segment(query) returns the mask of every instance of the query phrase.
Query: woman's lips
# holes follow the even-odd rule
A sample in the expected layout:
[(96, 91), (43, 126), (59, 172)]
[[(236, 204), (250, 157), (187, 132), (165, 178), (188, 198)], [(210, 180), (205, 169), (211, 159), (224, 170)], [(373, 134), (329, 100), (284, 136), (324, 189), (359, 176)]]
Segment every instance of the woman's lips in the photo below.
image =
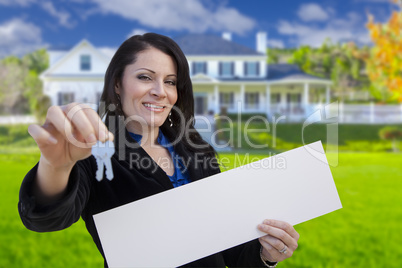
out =
[(151, 111), (158, 112), (163, 112), (166, 107), (166, 106), (158, 104), (144, 103), (143, 102), (144, 107), (149, 110)]

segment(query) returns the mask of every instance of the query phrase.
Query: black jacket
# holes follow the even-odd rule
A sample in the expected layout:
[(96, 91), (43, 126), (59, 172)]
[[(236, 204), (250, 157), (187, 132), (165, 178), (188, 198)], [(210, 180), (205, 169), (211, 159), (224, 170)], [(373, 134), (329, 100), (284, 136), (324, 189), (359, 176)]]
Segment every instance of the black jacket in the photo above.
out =
[[(105, 257), (92, 215), (174, 188), (171, 181), (164, 172), (141, 147), (137, 146), (135, 141), (126, 133), (126, 139), (129, 143), (120, 143), (116, 136), (116, 153), (112, 158), (114, 178), (111, 182), (105, 178), (99, 182), (95, 179), (97, 165), (93, 156), (77, 162), (71, 172), (66, 193), (62, 199), (51, 204), (43, 205), (37, 204), (32, 193), (33, 185), (37, 170), (37, 164), (24, 178), (20, 191), (20, 199), (18, 207), (22, 221), (28, 229), (39, 232), (46, 232), (60, 230), (68, 227), (77, 221), (82, 217), (88, 230), (102, 255)], [(185, 267), (264, 267), (259, 255), (260, 245), (257, 239), (244, 244), (185, 265)], [(175, 150), (186, 162), (191, 181), (195, 181), (220, 172), (215, 158), (211, 159), (205, 158), (200, 160), (200, 155), (188, 152), (181, 144), (175, 145)]]

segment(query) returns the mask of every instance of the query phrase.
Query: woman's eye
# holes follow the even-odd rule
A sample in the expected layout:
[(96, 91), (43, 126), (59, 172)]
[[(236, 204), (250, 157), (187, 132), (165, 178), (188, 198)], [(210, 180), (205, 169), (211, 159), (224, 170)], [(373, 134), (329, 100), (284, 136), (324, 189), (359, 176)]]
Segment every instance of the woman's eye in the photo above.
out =
[(176, 85), (176, 81), (169, 80), (164, 83), (166, 83), (170, 85), (175, 86)]
[(143, 80), (145, 80), (148, 81), (152, 79), (148, 76), (146, 75), (140, 75), (139, 74), (138, 79)]

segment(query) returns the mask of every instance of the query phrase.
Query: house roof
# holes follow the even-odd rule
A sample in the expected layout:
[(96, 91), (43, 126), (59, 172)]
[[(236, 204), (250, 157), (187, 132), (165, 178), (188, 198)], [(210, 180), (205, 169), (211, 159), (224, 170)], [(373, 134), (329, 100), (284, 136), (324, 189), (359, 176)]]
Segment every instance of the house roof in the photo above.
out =
[(264, 54), (259, 53), (253, 49), (224, 39), (220, 36), (204, 34), (190, 34), (174, 38), (174, 39), (182, 49), (185, 55), (238, 55), (242, 56), (246, 55), (261, 56)]
[(268, 67), (268, 72), (267, 79), (270, 80), (311, 80), (324, 81), (328, 81), (328, 79), (326, 79), (308, 74), (301, 70), (297, 65), (293, 64), (285, 64), (281, 63), (283, 64), (269, 64)]
[[(70, 50), (64, 53), (62, 50), (56, 60), (49, 66), (50, 67), (40, 74), (40, 78), (43, 79), (46, 77), (50, 77), (53, 76), (57, 77), (61, 77), (60, 74), (55, 75), (51, 74), (61, 65), (68, 60), (68, 58), (72, 55), (82, 47), (87, 46), (98, 55), (99, 59), (100, 58), (103, 62), (104, 60), (106, 67), (109, 62), (110, 59), (105, 55), (93, 46), (88, 40), (84, 39), (83, 39), (76, 45)], [(68, 76), (71, 74), (65, 74)]]

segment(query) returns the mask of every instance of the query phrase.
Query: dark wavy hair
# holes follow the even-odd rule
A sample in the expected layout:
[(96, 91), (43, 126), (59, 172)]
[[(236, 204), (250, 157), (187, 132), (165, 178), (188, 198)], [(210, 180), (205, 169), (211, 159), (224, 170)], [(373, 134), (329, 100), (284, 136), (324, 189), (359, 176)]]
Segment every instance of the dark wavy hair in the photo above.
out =
[(189, 68), (187, 60), (184, 54), (178, 45), (171, 38), (155, 33), (146, 33), (146, 34), (133, 36), (123, 42), (114, 55), (105, 73), (104, 86), (100, 101), (105, 105), (105, 110), (99, 113), (101, 117), (106, 117), (106, 122), (108, 122), (108, 117), (112, 115), (117, 116), (124, 116), (119, 98), (115, 91), (115, 86), (120, 83), (123, 77), (126, 66), (132, 64), (137, 60), (137, 54), (151, 47), (155, 48), (170, 56), (175, 61), (177, 68), (177, 92), (178, 98), (172, 110), (171, 118), (174, 127), (170, 127), (170, 121), (166, 120), (161, 127), (162, 132), (171, 140), (176, 139), (184, 129), (184, 133), (183, 137), (180, 141), (187, 149), (193, 152), (201, 152), (206, 154), (210, 157), (215, 157), (216, 153), (212, 146), (211, 146), (203, 140), (198, 132), (194, 127), (194, 101), (192, 84), (189, 73)]

